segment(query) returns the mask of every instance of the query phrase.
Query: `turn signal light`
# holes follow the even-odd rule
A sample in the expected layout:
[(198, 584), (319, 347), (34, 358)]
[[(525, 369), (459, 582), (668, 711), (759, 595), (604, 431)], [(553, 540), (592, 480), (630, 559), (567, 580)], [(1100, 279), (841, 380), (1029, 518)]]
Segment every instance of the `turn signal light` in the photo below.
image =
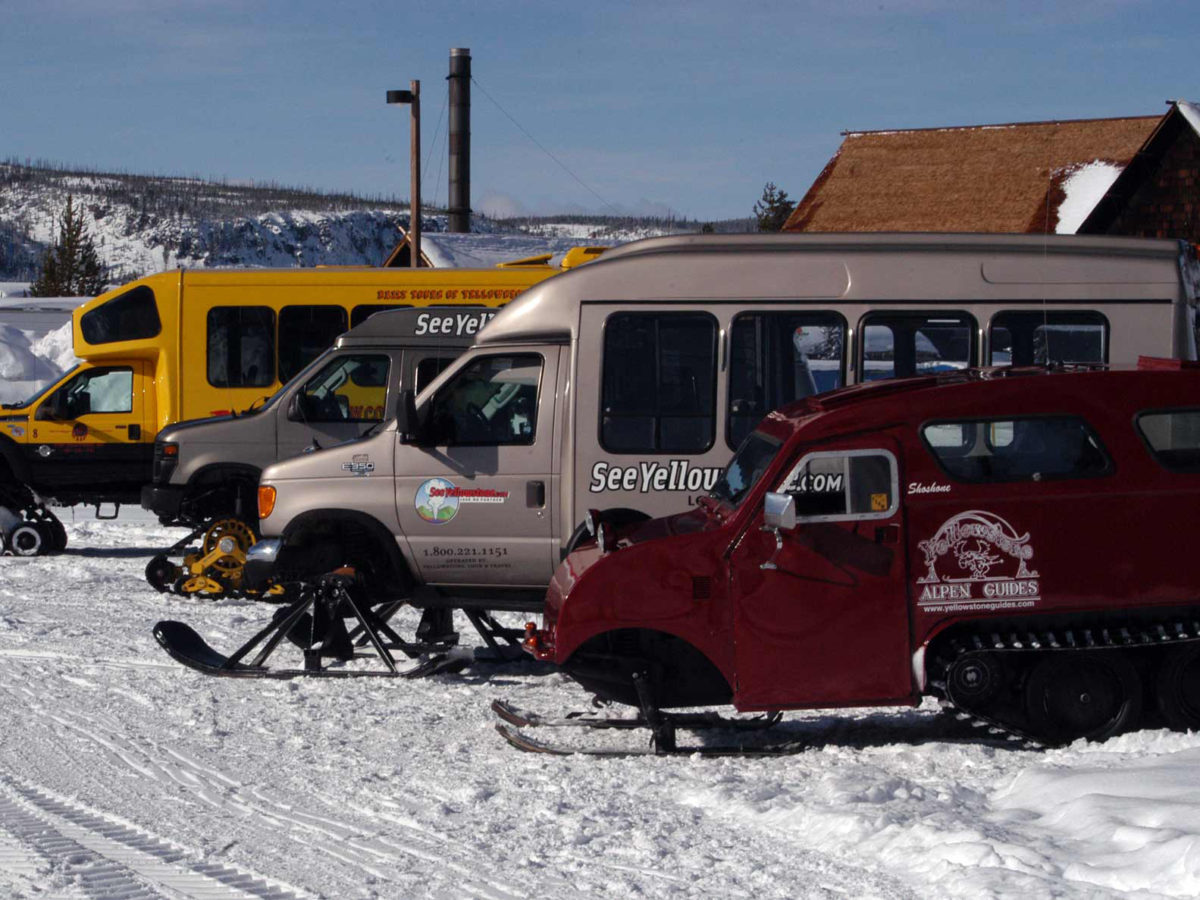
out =
[(276, 498), (276, 489), (272, 486), (260, 486), (258, 490), (258, 511), (259, 519), (264, 520), (271, 515), (275, 506)]

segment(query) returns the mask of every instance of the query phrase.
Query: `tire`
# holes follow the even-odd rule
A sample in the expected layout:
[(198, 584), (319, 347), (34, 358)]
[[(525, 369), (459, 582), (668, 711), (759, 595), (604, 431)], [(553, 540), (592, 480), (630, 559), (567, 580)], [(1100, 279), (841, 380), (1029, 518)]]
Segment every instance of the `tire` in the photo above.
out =
[(43, 533), (36, 525), (27, 522), (18, 526), (10, 533), (8, 541), (8, 548), (15, 556), (30, 557), (38, 555), (46, 544)]
[(1034, 736), (1050, 743), (1069, 743), (1080, 738), (1100, 742), (1116, 734), (1136, 727), (1141, 715), (1142, 686), (1137, 671), (1127, 658), (1117, 651), (1102, 651), (1050, 654), (1035, 665), (1026, 683), (1025, 694), (1026, 709)]
[(1200, 644), (1190, 644), (1173, 648), (1167, 652), (1158, 672), (1156, 688), (1156, 699), (1158, 708), (1169, 726), (1174, 730), (1185, 731), (1200, 729)]

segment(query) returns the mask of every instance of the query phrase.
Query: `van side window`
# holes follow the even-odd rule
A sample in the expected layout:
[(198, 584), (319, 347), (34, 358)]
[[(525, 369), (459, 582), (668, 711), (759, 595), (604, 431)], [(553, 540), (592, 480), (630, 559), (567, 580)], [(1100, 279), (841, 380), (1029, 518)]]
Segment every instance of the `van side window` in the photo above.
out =
[(275, 319), (273, 311), (267, 307), (226, 307), (212, 307), (207, 314), (207, 380), (213, 387), (263, 387), (275, 382)]
[(536, 433), (538, 389), (543, 365), (542, 358), (534, 353), (481, 357), (472, 361), (438, 392), (431, 404), (430, 421), (432, 443), (438, 445), (526, 445), (534, 443)]
[(433, 355), (423, 358), (417, 363), (415, 375), (415, 393), (419, 393), (435, 379), (456, 357), (451, 354)]
[(1165, 468), (1174, 472), (1200, 472), (1200, 409), (1181, 409), (1140, 413), (1136, 419), (1136, 427), (1156, 461)]
[(1098, 437), (1081, 418), (1067, 416), (1042, 416), (1044, 417), (992, 419), (929, 423), (921, 431), (925, 444), (943, 469), (954, 478), (969, 482), (1003, 482), (1097, 476), (1112, 471), (1110, 458)]
[(388, 369), (390, 361), (387, 355), (354, 354), (334, 358), (305, 383), (300, 401), (305, 422), (376, 422), (382, 420), (385, 406)]
[(605, 325), (601, 410), (601, 445), (613, 452), (702, 452), (711, 447), (715, 439), (716, 321), (710, 314), (661, 312), (614, 314)]
[(153, 338), (161, 332), (161, 323), (153, 290), (142, 284), (109, 300), (82, 316), (79, 326), (84, 340), (92, 344), (102, 344), (123, 341)]
[(347, 330), (347, 315), (345, 310), (338, 306), (322, 305), (284, 306), (279, 315), (279, 380), (285, 383), (325, 350), (332, 345), (337, 337)]
[(1103, 363), (1107, 361), (1109, 326), (1105, 316), (1096, 311), (1002, 311), (993, 316), (989, 328), (988, 365), (1044, 365), (1050, 362), (1073, 363)]
[(888, 450), (870, 450), (824, 451), (806, 454), (787, 475), (779, 490), (794, 497), (797, 516), (810, 521), (886, 518), (894, 514), (898, 501), (898, 477), (895, 457)]
[(350, 319), (350, 328), (356, 327), (372, 315), (378, 312), (394, 309), (403, 308), (411, 308), (411, 304), (394, 303), (388, 304), (361, 304), (352, 308)]
[(798, 399), (842, 386), (846, 322), (839, 314), (830, 312), (756, 312), (736, 316), (731, 327), (729, 370), (729, 404), (727, 412), (727, 443), (734, 450), (769, 411)]
[(872, 313), (863, 316), (860, 325), (861, 342), (858, 353), (860, 361), (859, 381), (868, 381), (962, 369), (975, 364), (974, 339), (976, 327), (974, 318), (966, 313)]

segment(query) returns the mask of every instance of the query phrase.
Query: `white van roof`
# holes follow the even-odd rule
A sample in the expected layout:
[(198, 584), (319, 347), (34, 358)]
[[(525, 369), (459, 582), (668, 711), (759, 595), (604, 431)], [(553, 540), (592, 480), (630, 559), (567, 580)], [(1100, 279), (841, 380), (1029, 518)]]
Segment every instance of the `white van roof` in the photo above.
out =
[(500, 312), (480, 335), (479, 345), (531, 341), (575, 341), (583, 303), (598, 302), (622, 304), (693, 303), (721, 300), (755, 305), (799, 301), (883, 301), (920, 303), (1078, 299), (1080, 286), (1089, 284), (1092, 297), (1112, 285), (1112, 299), (1168, 300), (1181, 295), (1179, 262), (1183, 244), (1174, 240), (1046, 235), (862, 233), (691, 235), (644, 239), (611, 249), (598, 259), (529, 288)]

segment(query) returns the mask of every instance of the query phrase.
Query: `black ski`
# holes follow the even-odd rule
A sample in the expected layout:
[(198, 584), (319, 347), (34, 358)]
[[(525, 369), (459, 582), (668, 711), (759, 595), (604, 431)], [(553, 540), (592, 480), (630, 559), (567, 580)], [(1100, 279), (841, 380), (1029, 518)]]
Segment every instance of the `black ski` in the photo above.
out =
[(349, 678), (360, 677), (390, 677), (419, 678), (441, 673), (460, 671), (473, 661), (473, 655), (465, 653), (451, 653), (439, 654), (421, 661), (411, 668), (397, 671), (332, 669), (325, 667), (311, 669), (299, 668), (275, 668), (262, 665), (248, 665), (224, 655), (211, 646), (193, 628), (182, 622), (168, 620), (157, 623), (153, 630), (156, 640), (173, 659), (189, 668), (207, 675), (226, 677), (289, 679), (300, 677)]
[(645, 747), (621, 748), (578, 747), (538, 740), (521, 728), (510, 728), (507, 724), (497, 723), (495, 727), (499, 734), (512, 746), (525, 752), (563, 756), (575, 755), (608, 758), (651, 756), (756, 757), (773, 757), (791, 755), (801, 752), (810, 746), (807, 742), (797, 741), (757, 746), (730, 745), (692, 746), (676, 746), (666, 750), (647, 743)]
[[(574, 727), (600, 729), (635, 729), (648, 727), (646, 720), (640, 715), (632, 717), (607, 717), (588, 712), (569, 713), (562, 717), (549, 717), (517, 707), (505, 700), (497, 699), (491, 705), (492, 710), (503, 720), (519, 728), (530, 727)], [(777, 724), (782, 715), (778, 713), (743, 719), (729, 718), (714, 712), (692, 713), (672, 713), (663, 713), (677, 727), (696, 729), (725, 729), (737, 731), (755, 731), (764, 730)]]

